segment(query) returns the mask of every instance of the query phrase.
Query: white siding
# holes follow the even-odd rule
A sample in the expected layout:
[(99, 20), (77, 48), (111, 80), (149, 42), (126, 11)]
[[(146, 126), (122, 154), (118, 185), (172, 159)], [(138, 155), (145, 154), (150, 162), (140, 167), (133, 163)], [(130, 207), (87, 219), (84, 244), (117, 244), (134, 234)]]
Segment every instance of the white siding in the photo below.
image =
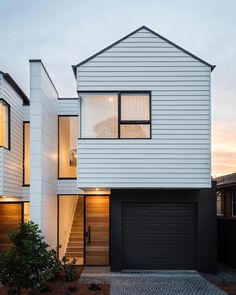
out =
[(23, 105), (23, 121), (30, 121), (30, 106), (29, 105), (25, 105), (24, 107)]
[(58, 180), (57, 183), (57, 194), (60, 195), (72, 195), (83, 194), (84, 192), (80, 189), (78, 189), (77, 184), (77, 180), (75, 179), (70, 179), (66, 180), (64, 179), (62, 180)]
[(152, 126), (152, 140), (78, 140), (78, 187), (85, 188), (93, 187), (124, 188), (140, 187), (175, 188), (202, 188), (211, 186), (211, 163), (210, 140), (211, 133), (210, 102), (210, 68), (177, 48), (144, 29), (85, 63), (77, 68), (77, 91), (135, 91), (139, 90), (152, 92), (151, 110)]
[[(4, 195), (3, 194), (3, 148), (0, 148), (0, 196)], [(2, 90), (3, 80), (3, 76), (0, 72), (0, 99), (2, 96)]]
[(31, 171), (30, 175), (31, 183), (30, 187), (31, 213), (31, 219), (35, 222), (39, 224), (42, 231), (51, 247), (56, 247), (57, 209), (57, 176), (58, 140), (57, 136), (58, 132), (57, 128), (57, 94), (47, 73), (41, 62), (30, 62), (30, 96), (31, 100), (30, 111), (31, 137), (30, 141), (31, 147)]
[(21, 194), (22, 198), (28, 198), (26, 199), (30, 198), (30, 186), (22, 186), (21, 190)]
[(1, 184), (1, 195), (4, 195), (8, 197), (21, 197), (21, 191), (23, 180), (22, 176), (23, 172), (23, 100), (7, 81), (6, 81), (1, 74), (1, 83), (0, 81), (1, 95), (0, 95), (10, 106), (10, 150), (4, 148), (0, 148), (0, 159), (2, 167), (0, 174)]
[(79, 113), (79, 109), (78, 111), (79, 105), (79, 100), (77, 99), (59, 99), (58, 102), (58, 115), (78, 115)]

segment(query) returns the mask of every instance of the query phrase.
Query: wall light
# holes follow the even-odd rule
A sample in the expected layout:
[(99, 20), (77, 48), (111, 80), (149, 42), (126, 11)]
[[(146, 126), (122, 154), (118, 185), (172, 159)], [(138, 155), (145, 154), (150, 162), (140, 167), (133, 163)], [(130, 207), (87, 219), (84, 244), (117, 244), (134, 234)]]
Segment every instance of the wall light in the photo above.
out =
[(70, 152), (70, 166), (76, 166), (77, 153), (76, 149), (71, 149)]

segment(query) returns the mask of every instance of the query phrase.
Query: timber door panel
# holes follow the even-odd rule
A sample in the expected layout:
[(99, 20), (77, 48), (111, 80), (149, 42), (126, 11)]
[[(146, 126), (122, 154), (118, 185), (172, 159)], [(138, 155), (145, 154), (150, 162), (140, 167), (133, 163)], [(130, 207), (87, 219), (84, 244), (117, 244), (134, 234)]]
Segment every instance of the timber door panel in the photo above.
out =
[(109, 196), (86, 196), (85, 199), (85, 265), (109, 265)]
[(23, 207), (22, 203), (6, 203), (2, 202), (1, 204), (0, 202), (0, 252), (3, 251), (10, 249), (11, 243), (8, 236), (10, 232), (14, 229), (18, 228), (20, 222), (21, 224), (22, 220), (22, 213)]

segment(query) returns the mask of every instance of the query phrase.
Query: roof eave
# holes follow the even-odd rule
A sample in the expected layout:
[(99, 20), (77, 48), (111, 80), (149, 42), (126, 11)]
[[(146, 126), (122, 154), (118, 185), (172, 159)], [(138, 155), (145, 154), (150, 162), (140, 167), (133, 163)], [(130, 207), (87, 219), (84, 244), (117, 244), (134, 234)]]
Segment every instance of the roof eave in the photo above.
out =
[(211, 68), (211, 71), (213, 71), (216, 66), (214, 65), (212, 65), (204, 60), (193, 54), (182, 47), (181, 47), (175, 43), (166, 38), (152, 30), (144, 25), (133, 31), (127, 35), (113, 43), (103, 49), (99, 51), (93, 55), (82, 61), (76, 65), (72, 65), (72, 68), (74, 72), (75, 78), (76, 76), (76, 68), (84, 64), (102, 53), (107, 50), (111, 48), (119, 43), (123, 41), (134, 34), (143, 29), (145, 29), (156, 36), (165, 41), (171, 45), (175, 47), (180, 50), (189, 55), (200, 62)]
[(16, 92), (22, 99), (23, 101), (23, 105), (30, 105), (30, 99), (28, 97), (15, 81), (11, 76), (9, 73), (7, 73), (0, 71), (0, 72), (8, 83), (9, 83)]

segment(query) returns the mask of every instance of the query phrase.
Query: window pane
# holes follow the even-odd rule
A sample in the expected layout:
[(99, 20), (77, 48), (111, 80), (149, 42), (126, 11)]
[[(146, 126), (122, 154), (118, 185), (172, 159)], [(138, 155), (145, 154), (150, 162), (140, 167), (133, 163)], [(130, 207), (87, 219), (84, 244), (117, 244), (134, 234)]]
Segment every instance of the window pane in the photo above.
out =
[(236, 216), (236, 203), (233, 203), (233, 216)]
[(30, 183), (30, 123), (24, 123), (24, 185), (29, 185)]
[(78, 129), (78, 117), (73, 117), (67, 116), (69, 117), (59, 117), (59, 177), (62, 178), (76, 178), (77, 176), (77, 150), (76, 145), (77, 147)]
[(92, 95), (83, 95), (81, 105), (82, 109), (81, 124), (82, 131), (81, 138), (118, 138), (118, 96), (113, 94), (94, 94)]
[(232, 200), (232, 208), (233, 206), (232, 211), (233, 216), (236, 216), (236, 190), (232, 190), (234, 191), (231, 193), (233, 193)]
[(8, 130), (9, 126), (8, 127), (9, 113), (9, 108), (7, 104), (3, 101), (0, 101), (0, 146), (2, 146), (8, 148), (9, 148)]
[(150, 125), (146, 124), (140, 125), (142, 124), (126, 124), (128, 125), (123, 124), (121, 125), (120, 126), (120, 137), (123, 138), (150, 138)]
[(136, 94), (138, 95), (122, 95), (121, 100), (121, 120), (150, 120), (150, 114), (149, 99), (149, 95), (140, 95)]

